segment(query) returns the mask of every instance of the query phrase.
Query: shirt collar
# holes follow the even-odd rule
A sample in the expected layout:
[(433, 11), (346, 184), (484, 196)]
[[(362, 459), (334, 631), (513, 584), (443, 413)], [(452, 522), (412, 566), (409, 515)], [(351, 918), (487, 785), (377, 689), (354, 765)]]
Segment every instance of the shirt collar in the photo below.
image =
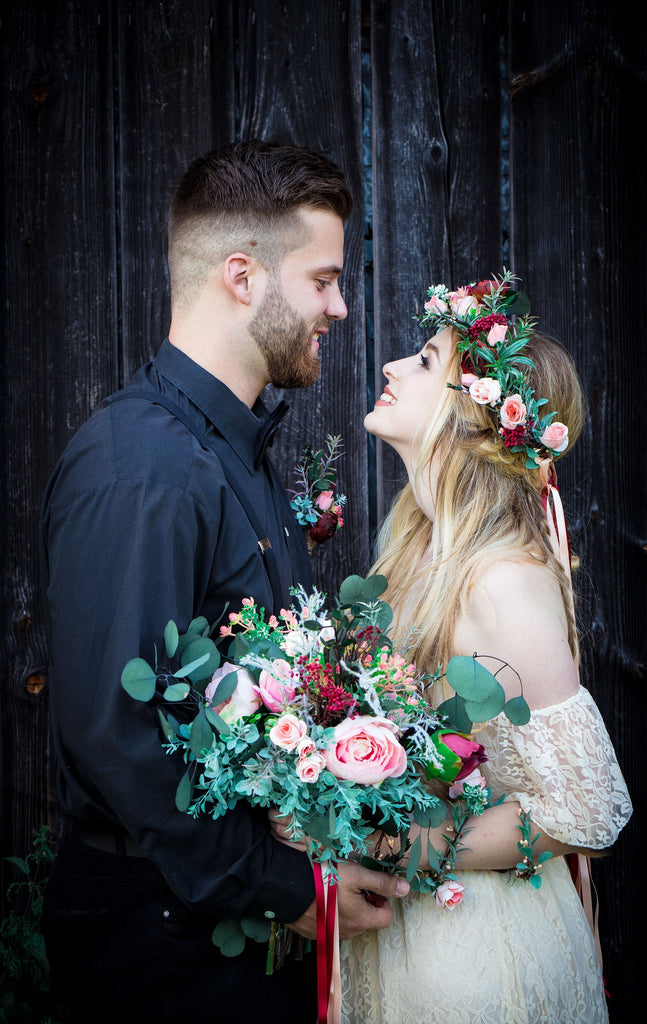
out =
[(258, 467), (288, 406), (283, 400), (270, 414), (260, 397), (251, 410), (221, 381), (198, 364), (166, 338), (153, 362), (153, 368), (173, 384), (194, 404), (225, 439), (250, 470)]

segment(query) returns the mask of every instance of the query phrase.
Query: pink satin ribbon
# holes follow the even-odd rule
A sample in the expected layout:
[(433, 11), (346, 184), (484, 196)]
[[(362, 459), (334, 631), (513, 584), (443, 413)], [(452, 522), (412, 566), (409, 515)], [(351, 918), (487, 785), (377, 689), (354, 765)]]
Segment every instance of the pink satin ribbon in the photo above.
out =
[(341, 1024), (341, 985), (338, 918), (337, 911), (337, 890), (335, 878), (329, 877), (324, 881), (321, 865), (315, 862), (313, 866), (316, 896), (317, 962), (317, 986), (318, 1024)]
[[(574, 602), (571, 575), (571, 550), (562, 502), (557, 487), (557, 478), (552, 459), (540, 459), (539, 465), (542, 488), (541, 497), (554, 553), (560, 562), (570, 585), (569, 589), (572, 613), (574, 618)], [(603, 965), (598, 923), (599, 909), (596, 892), (595, 908), (592, 894), (595, 890), (591, 878), (589, 857), (581, 854), (572, 854), (569, 858), (572, 878), (593, 935), (601, 970)]]

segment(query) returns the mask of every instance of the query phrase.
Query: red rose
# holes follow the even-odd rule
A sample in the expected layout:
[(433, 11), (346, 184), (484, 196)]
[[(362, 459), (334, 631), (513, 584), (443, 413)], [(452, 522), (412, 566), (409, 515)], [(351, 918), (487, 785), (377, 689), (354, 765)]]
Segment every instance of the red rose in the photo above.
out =
[(310, 528), (310, 537), (317, 543), (321, 544), (333, 536), (338, 527), (338, 516), (333, 512), (329, 511), (321, 515), (316, 523)]

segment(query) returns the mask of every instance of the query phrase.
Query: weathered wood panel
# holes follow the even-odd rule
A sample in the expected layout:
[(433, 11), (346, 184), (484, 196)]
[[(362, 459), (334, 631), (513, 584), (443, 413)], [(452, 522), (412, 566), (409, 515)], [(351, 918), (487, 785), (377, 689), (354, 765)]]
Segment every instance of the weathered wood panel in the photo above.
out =
[(118, 71), (115, 143), (119, 166), (118, 200), (119, 264), (119, 322), (123, 377), (126, 381), (142, 364), (153, 358), (167, 334), (170, 322), (170, 299), (166, 258), (166, 229), (168, 205), (177, 182), (192, 160), (220, 143), (233, 139), (235, 112), (233, 89), (233, 43), (229, 5), (171, 0), (162, 4), (116, 4), (115, 56)]
[(2, 448), (5, 485), (3, 510), (6, 527), (3, 541), (2, 638), (3, 658), (0, 728), (3, 810), (0, 855), (26, 852), (32, 830), (51, 814), (48, 786), (50, 774), (46, 687), (41, 688), (47, 665), (40, 612), (37, 561), (37, 520), (43, 489), (57, 455), (115, 376), (115, 267), (111, 31), (104, 4), (13, 4), (2, 20), (3, 214), (3, 413)]
[[(597, 698), (636, 802), (642, 800), (643, 773), (635, 723), (644, 719), (646, 557), (644, 552), (646, 492), (642, 450), (637, 438), (644, 435), (645, 417), (628, 397), (643, 314), (631, 297), (644, 291), (646, 202), (632, 110), (643, 109), (646, 100), (645, 65), (647, 37), (644, 12), (623, 20), (617, 9), (582, 2), (566, 5), (510, 4), (510, 60), (513, 264), (526, 281), (540, 323), (563, 340), (576, 359), (588, 401), (589, 425), (573, 455), (559, 472), (575, 527), (574, 540), (583, 565), (577, 578), (584, 631), (583, 680)], [(610, 858), (594, 865), (601, 902), (601, 931), (613, 1022), (633, 1020), (631, 979), (637, 975), (632, 928), (634, 889), (628, 880), (640, 877), (637, 814)]]
[[(498, 4), (444, 1), (430, 4), (373, 0), (371, 30), (373, 133), (373, 179), (376, 396), (384, 383), (382, 363), (412, 353), (425, 340), (411, 316), (422, 307), (429, 284), (442, 282), (457, 286), (500, 269), (502, 256), (499, 38), (501, 31)], [(378, 520), (382, 517), (404, 479), (399, 458), (378, 441)]]
[(368, 565), (368, 494), (363, 419), (365, 414), (366, 360), (364, 337), (363, 248), (363, 191), (361, 169), (361, 10), (359, 0), (332, 0), (324, 4), (275, 3), (265, 0), (259, 3), (239, 3), (237, 84), (240, 137), (274, 139), (310, 146), (338, 164), (345, 172), (356, 205), (346, 230), (344, 275), (340, 283), (349, 309), (346, 321), (333, 325), (322, 346), (322, 377), (311, 389), (284, 394), (291, 411), (278, 436), (272, 455), (290, 487), (292, 469), (307, 439), (319, 446), (326, 433), (342, 434), (346, 451), (339, 465), (339, 486), (350, 495), (343, 528), (334, 541), (314, 550), (313, 559), (317, 584), (330, 594), (350, 571), (360, 571)]

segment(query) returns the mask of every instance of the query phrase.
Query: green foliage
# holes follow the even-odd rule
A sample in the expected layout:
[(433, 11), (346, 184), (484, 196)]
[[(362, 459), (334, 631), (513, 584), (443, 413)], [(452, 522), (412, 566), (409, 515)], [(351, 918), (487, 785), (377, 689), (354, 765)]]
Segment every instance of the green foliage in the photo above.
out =
[(42, 826), (35, 834), (32, 850), (25, 858), (15, 857), (4, 858), (19, 871), (20, 878), (9, 885), (6, 894), (9, 911), (0, 923), (0, 1024), (56, 1024), (65, 1020), (65, 1011), (55, 1003), (49, 989), (49, 970), (43, 937), (40, 928), (44, 891), (50, 867), (55, 855), (53, 837), (47, 826)]

